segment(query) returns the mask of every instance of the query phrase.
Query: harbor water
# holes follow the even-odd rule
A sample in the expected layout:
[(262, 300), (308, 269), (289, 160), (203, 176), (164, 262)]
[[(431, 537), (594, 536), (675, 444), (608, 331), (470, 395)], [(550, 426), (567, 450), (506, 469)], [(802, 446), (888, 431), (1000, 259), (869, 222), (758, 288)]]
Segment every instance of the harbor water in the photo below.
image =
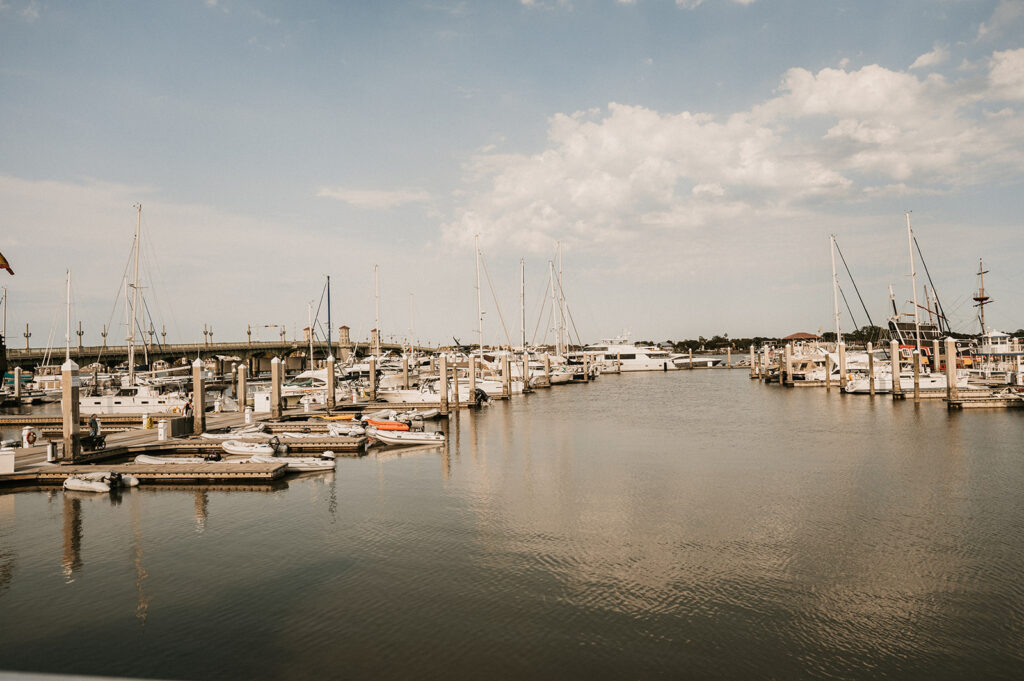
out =
[(948, 413), (942, 401), (921, 403), (760, 385), (741, 371), (684, 371), (602, 377), (592, 384), (557, 387), (452, 418), (446, 449), (392, 452), (374, 447), (364, 459), (339, 459), (334, 473), (298, 476), (273, 489), (141, 487), (111, 497), (38, 490), (0, 494), (0, 670), (178, 679), (471, 678), (497, 679), (750, 678), (934, 679), (1017, 678), (1024, 667), (1024, 483), (1021, 413), (1003, 410)]

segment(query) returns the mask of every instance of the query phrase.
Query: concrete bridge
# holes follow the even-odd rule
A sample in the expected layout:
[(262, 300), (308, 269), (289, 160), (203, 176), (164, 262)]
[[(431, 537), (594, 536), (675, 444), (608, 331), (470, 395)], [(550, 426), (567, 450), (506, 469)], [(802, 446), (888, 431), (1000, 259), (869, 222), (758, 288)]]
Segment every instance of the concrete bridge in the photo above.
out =
[[(257, 372), (269, 369), (271, 358), (276, 357), (284, 359), (289, 369), (304, 367), (309, 353), (309, 342), (300, 340), (280, 340), (276, 341), (251, 341), (208, 343), (136, 345), (135, 358), (139, 365), (148, 357), (150, 362), (162, 360), (172, 363), (181, 358), (192, 360), (196, 358), (237, 357), (246, 362), (252, 371)], [(128, 360), (128, 345), (117, 346), (72, 346), (70, 350), (71, 358), (82, 367), (97, 362), (112, 367)], [(7, 347), (6, 352), (8, 371), (20, 366), (24, 370), (31, 370), (43, 363), (48, 351), (44, 348), (15, 349)], [(359, 357), (370, 353), (371, 346), (368, 342), (359, 344), (332, 342), (332, 354), (340, 360), (347, 359), (354, 351)], [(65, 351), (62, 346), (49, 349), (49, 364), (63, 364)], [(323, 359), (327, 353), (326, 343), (314, 343), (314, 355), (316, 359)], [(381, 343), (381, 351), (401, 352), (405, 349), (403, 345), (392, 343)], [(418, 351), (429, 351), (429, 348), (414, 348)]]

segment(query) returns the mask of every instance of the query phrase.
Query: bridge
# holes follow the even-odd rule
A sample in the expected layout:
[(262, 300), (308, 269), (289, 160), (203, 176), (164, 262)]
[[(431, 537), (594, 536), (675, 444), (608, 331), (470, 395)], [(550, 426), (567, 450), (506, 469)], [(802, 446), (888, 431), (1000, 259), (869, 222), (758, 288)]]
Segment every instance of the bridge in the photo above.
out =
[[(198, 358), (236, 357), (248, 363), (252, 371), (269, 370), (271, 358), (278, 357), (287, 361), (290, 368), (305, 366), (309, 352), (309, 342), (301, 340), (280, 340), (274, 341), (208, 342), (204, 343), (169, 344), (140, 344), (135, 347), (135, 362), (163, 360), (172, 363), (183, 358), (191, 360)], [(97, 362), (111, 367), (128, 360), (128, 345), (115, 346), (71, 346), (70, 357), (82, 367)], [(63, 347), (50, 348), (6, 349), (8, 371), (20, 366), (24, 370), (31, 370), (40, 365), (49, 357), (49, 364), (63, 364), (65, 351)], [(340, 360), (346, 359), (354, 353), (358, 356), (367, 355), (371, 347), (369, 343), (342, 343), (334, 341), (331, 345), (333, 355)], [(402, 352), (406, 347), (400, 344), (381, 342), (381, 351)], [(314, 354), (317, 359), (323, 359), (327, 353), (327, 344), (314, 342)], [(433, 351), (431, 348), (416, 347), (417, 352)]]

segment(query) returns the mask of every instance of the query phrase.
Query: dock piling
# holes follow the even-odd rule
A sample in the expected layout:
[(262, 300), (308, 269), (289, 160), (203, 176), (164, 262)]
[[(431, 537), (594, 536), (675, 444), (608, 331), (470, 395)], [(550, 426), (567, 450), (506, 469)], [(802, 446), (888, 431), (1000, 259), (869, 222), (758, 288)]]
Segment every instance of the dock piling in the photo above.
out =
[(271, 417), (276, 419), (281, 417), (282, 413), (281, 396), (281, 382), (282, 362), (277, 356), (271, 359), (271, 402), (270, 407)]
[(920, 402), (920, 384), (921, 362), (921, 356), (919, 351), (916, 348), (913, 352), (913, 378), (914, 382), (913, 389), (913, 398), (915, 403)]
[(899, 342), (893, 339), (890, 343), (891, 368), (892, 384), (892, 388), (893, 399), (902, 399), (901, 368)]
[(244, 412), (246, 408), (247, 398), (247, 368), (245, 364), (240, 364), (237, 368), (237, 390), (236, 394), (237, 408), (239, 412)]
[(81, 456), (80, 429), (80, 389), (79, 366), (69, 358), (62, 364), (62, 387), (63, 459), (69, 461), (75, 461)]
[(443, 353), (438, 360), (438, 369), (439, 386), (438, 386), (440, 401), (440, 411), (442, 415), (448, 415), (448, 387), (447, 358)]
[(945, 361), (947, 384), (947, 402), (951, 402), (958, 399), (958, 388), (956, 384), (956, 349), (955, 340), (951, 337), (945, 338)]
[(866, 346), (867, 351), (869, 384), (869, 395), (873, 397), (875, 394), (875, 372), (874, 365), (873, 346), (871, 342), (868, 342)]
[(193, 433), (200, 436), (205, 430), (206, 421), (205, 410), (206, 397), (205, 394), (205, 383), (202, 376), (203, 366), (203, 362), (197, 357), (192, 364), (193, 390)]
[(336, 387), (335, 360), (333, 354), (329, 354), (326, 360), (327, 377), (326, 384), (327, 393), (326, 400), (326, 406), (328, 410), (333, 410), (336, 405)]

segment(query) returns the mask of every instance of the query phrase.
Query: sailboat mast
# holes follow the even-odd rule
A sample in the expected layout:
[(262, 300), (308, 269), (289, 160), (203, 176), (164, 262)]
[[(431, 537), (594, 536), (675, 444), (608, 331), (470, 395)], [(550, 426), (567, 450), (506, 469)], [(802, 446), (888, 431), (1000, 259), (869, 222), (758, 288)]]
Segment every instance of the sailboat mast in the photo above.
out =
[(414, 293), (410, 291), (410, 307), (409, 330), (409, 338), (408, 345), (410, 354), (412, 353), (414, 334)]
[(910, 269), (912, 281), (913, 293), (915, 333), (915, 344), (916, 348), (919, 353), (921, 349), (920, 328), (920, 319), (917, 294), (916, 285), (916, 274), (913, 249), (913, 236), (910, 219), (910, 211), (905, 212), (907, 224), (909, 253), (910, 259)]
[(525, 258), (521, 258), (521, 293), (520, 297), (521, 303), (521, 318), (522, 340), (522, 348), (525, 353), (526, 349), (526, 327), (525, 304)]
[(560, 322), (559, 337), (563, 348), (567, 348), (567, 323), (566, 304), (564, 295), (563, 280), (563, 269), (562, 248), (561, 241), (557, 242), (558, 262), (558, 291), (560, 315)]
[[(552, 321), (556, 324), (558, 323), (558, 305), (555, 293), (554, 266), (553, 261), (549, 261), (549, 280), (551, 300), (552, 310)], [(562, 352), (560, 332), (556, 325), (555, 343), (556, 343), (556, 354), (561, 356)]]
[(308, 301), (307, 306), (308, 323), (309, 359), (309, 370), (313, 371), (313, 332), (312, 309), (312, 303)]
[(66, 274), (66, 331), (65, 335), (66, 355), (66, 361), (70, 361), (70, 307), (71, 309), (70, 284), (71, 278), (70, 269), (67, 269)]
[(375, 304), (375, 322), (376, 334), (374, 340), (374, 353), (375, 357), (380, 357), (380, 343), (381, 333), (379, 317), (379, 266), (375, 263), (374, 268)]
[(0, 333), (6, 340), (7, 336), (6, 328), (7, 312), (7, 287), (3, 287), (3, 298), (2, 321), (2, 331)]
[(980, 278), (979, 289), (974, 298), (976, 305), (979, 309), (979, 318), (981, 326), (981, 332), (983, 336), (986, 332), (984, 314), (984, 306), (989, 302), (989, 298), (985, 292), (984, 281), (984, 274), (988, 272), (983, 269), (983, 261), (979, 257), (979, 270), (978, 274)]
[(839, 313), (838, 300), (838, 282), (835, 255), (835, 234), (830, 235), (830, 244), (832, 271), (834, 307), (834, 320), (836, 332), (836, 341), (838, 350), (838, 344), (842, 342)]
[(141, 203), (136, 204), (137, 212), (137, 224), (135, 240), (134, 269), (134, 274), (131, 310), (131, 317), (128, 344), (129, 383), (133, 385), (135, 376), (135, 361), (134, 357), (135, 329), (137, 314), (139, 279), (140, 244), (141, 230), (141, 212), (142, 208)]
[(329, 356), (333, 357), (332, 336), (331, 304), (330, 289), (330, 276), (326, 274), (327, 294), (327, 314), (328, 318), (327, 329), (327, 343)]
[(482, 323), (483, 319), (480, 277), (480, 262), (479, 239), (479, 234), (474, 234), (474, 242), (476, 265), (476, 285), (477, 297), (478, 319), (478, 354), (482, 359), (483, 353), (482, 347), (483, 341)]

